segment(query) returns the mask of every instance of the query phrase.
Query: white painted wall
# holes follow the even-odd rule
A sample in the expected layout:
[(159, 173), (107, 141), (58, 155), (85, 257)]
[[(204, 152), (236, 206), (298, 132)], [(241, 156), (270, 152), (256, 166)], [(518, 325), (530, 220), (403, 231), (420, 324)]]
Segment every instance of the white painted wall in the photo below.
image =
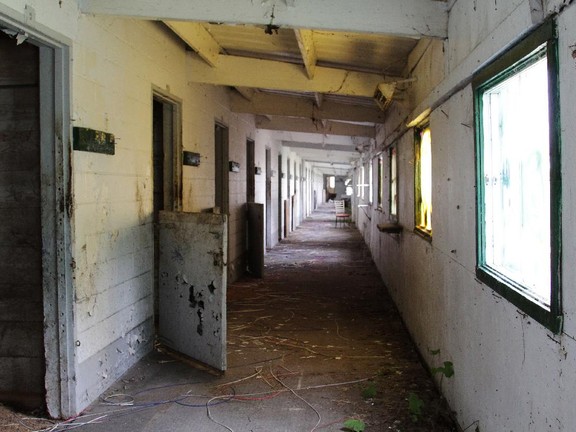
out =
[[(229, 127), (230, 159), (241, 163), (242, 172), (230, 175), (230, 264), (232, 280), (243, 272), (244, 234), (244, 206), (246, 195), (246, 138), (256, 138), (253, 116), (230, 113), (227, 90), (219, 88), (190, 84), (186, 66), (187, 51), (158, 23), (125, 19), (80, 15), (75, 0), (58, 2), (1, 0), (0, 12), (19, 19), (22, 24), (53, 34), (60, 34), (71, 41), (72, 125), (110, 132), (116, 136), (116, 154), (112, 156), (76, 151), (72, 153), (73, 181), (73, 232), (72, 255), (74, 259), (75, 339), (76, 370), (70, 373), (75, 376), (76, 395), (71, 410), (78, 412), (88, 405), (117, 378), (151, 349), (154, 338), (153, 311), (152, 144), (152, 104), (153, 88), (158, 88), (182, 102), (182, 149), (201, 153), (200, 167), (183, 167), (183, 211), (198, 211), (214, 207), (214, 122), (218, 121)], [(264, 147), (256, 146), (256, 165), (264, 166)], [(256, 197), (263, 198), (263, 182), (256, 180)], [(31, 16), (25, 4), (34, 8)]]
[[(448, 41), (435, 43), (412, 57), (410, 66), (419, 80), (412, 90), (411, 106), (394, 105), (387, 124), (381, 129), (377, 140), (380, 147), (396, 142), (398, 146), (399, 197), (399, 222), (406, 228), (400, 237), (379, 233), (375, 228), (376, 224), (388, 221), (388, 208), (381, 212), (371, 207), (371, 230), (363, 233), (376, 263), (424, 359), (433, 367), (449, 360), (454, 364), (455, 376), (438, 382), (464, 429), (476, 421), (480, 431), (564, 431), (576, 429), (576, 413), (571, 405), (576, 381), (576, 299), (572, 287), (576, 281), (573, 263), (576, 258), (575, 233), (576, 203), (574, 189), (576, 182), (574, 171), (576, 126), (572, 119), (576, 114), (573, 101), (576, 96), (574, 52), (576, 16), (576, 6), (566, 7), (558, 17), (562, 123), (563, 206), (563, 306), (565, 321), (563, 334), (554, 335), (475, 279), (475, 202), (473, 106), (472, 88), (465, 82), (475, 71), (533, 26), (529, 1), (489, 2), (458, 0), (451, 11)], [(413, 182), (413, 133), (410, 128), (402, 134), (390, 135), (404, 117), (415, 118), (427, 108), (433, 108), (430, 117), (433, 145), (433, 240), (429, 242), (414, 233)], [(360, 231), (368, 218), (357, 212)], [(440, 349), (440, 355), (434, 356), (429, 351)], [(440, 55), (444, 44), (445, 56)]]

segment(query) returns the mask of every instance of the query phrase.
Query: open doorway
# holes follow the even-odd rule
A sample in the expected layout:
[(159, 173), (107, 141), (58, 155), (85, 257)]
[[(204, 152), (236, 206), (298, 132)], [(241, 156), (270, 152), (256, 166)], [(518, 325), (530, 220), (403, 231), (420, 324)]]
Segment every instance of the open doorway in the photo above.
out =
[(39, 48), (29, 43), (18, 44), (0, 31), (0, 57), (4, 66), (0, 70), (0, 137), (0, 192), (0, 217), (2, 221), (0, 229), (0, 270), (2, 277), (0, 284), (0, 332), (3, 336), (0, 348), (0, 400), (27, 408), (45, 408), (45, 363), (43, 321), (42, 246), (41, 223), (40, 111), (39, 65)]
[(266, 207), (266, 248), (272, 248), (272, 179), (271, 156), (271, 149), (266, 147), (265, 154), (265, 172), (266, 176), (265, 183), (265, 191), (266, 199), (265, 203)]
[(179, 158), (181, 153), (180, 134), (180, 102), (156, 90), (153, 95), (152, 106), (152, 123), (153, 185), (153, 208), (154, 242), (154, 284), (155, 324), (158, 329), (159, 315), (159, 267), (160, 253), (159, 230), (159, 213), (164, 210), (173, 211), (181, 210), (181, 177), (180, 168), (181, 164)]
[[(54, 417), (68, 416), (75, 412), (73, 295), (70, 238), (72, 208), (70, 173), (70, 119), (69, 108), (68, 45), (29, 28), (24, 30), (11, 19), (0, 14), (0, 56), (2, 63), (0, 70), (0, 173), (0, 269), (2, 275), (0, 285), (0, 401), (26, 408), (44, 408)], [(26, 34), (26, 42), (17, 43), (16, 36)]]
[(229, 208), (229, 133), (228, 128), (220, 124), (216, 123), (215, 126), (215, 207), (219, 207), (221, 214), (228, 214)]

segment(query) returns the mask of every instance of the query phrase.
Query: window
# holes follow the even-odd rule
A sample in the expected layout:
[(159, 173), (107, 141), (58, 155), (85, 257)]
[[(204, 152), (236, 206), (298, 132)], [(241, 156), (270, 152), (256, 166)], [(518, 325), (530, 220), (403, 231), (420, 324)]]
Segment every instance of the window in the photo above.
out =
[(345, 180), (346, 194), (348, 196), (352, 196), (353, 192), (353, 188), (351, 184), (352, 180), (349, 178)]
[(385, 182), (384, 173), (384, 159), (383, 155), (380, 155), (377, 160), (378, 165), (377, 174), (378, 178), (377, 179), (378, 183), (377, 184), (377, 205), (378, 209), (383, 210), (384, 194), (384, 180)]
[(371, 205), (373, 202), (373, 163), (371, 160), (369, 164), (368, 175), (368, 189), (369, 187), (368, 196), (368, 200)]
[(397, 159), (397, 149), (395, 145), (389, 149), (389, 166), (390, 170), (389, 185), (390, 196), (389, 198), (390, 210), (389, 208), (390, 215), (390, 219), (396, 222), (398, 221), (398, 182)]
[(475, 101), (477, 120), (477, 181), (478, 247), (477, 272), (480, 279), (537, 320), (554, 331), (560, 331), (560, 238), (560, 182), (556, 84), (557, 71), (556, 50), (552, 24), (548, 23), (518, 45), (483, 73), (475, 83)]
[(362, 166), (359, 171), (357, 183), (357, 197), (359, 198), (363, 198), (364, 196), (364, 167)]
[(332, 190), (335, 190), (336, 184), (336, 180), (335, 176), (329, 176), (328, 179), (328, 188)]
[(431, 221), (432, 211), (432, 171), (431, 132), (429, 126), (416, 130), (415, 161), (415, 226), (417, 231), (423, 234), (427, 237), (431, 237), (432, 233), (432, 225)]

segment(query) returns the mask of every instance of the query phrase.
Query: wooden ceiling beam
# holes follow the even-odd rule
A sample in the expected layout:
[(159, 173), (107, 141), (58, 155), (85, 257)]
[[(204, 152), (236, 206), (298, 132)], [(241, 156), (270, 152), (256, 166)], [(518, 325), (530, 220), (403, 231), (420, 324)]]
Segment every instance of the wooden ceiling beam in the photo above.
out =
[(318, 108), (315, 104), (314, 100), (308, 98), (300, 97), (277, 95), (260, 92), (253, 95), (250, 101), (232, 92), (230, 99), (232, 112), (247, 114), (296, 117), (320, 120), (331, 120), (353, 122), (384, 123), (385, 113), (375, 106), (371, 107), (359, 105), (343, 104), (332, 101), (326, 100), (322, 103), (322, 107)]
[(278, 117), (273, 117), (269, 118), (262, 116), (256, 116), (256, 127), (259, 129), (282, 131), (301, 132), (328, 135), (333, 135), (367, 137), (375, 138), (375, 127), (359, 125), (328, 121), (326, 127), (319, 122), (315, 122), (309, 119), (300, 118)]
[(197, 55), (190, 53), (188, 57), (188, 65), (191, 78), (194, 82), (206, 84), (240, 87), (247, 87), (302, 92), (315, 92), (351, 96), (373, 97), (376, 87), (385, 80), (384, 76), (378, 74), (358, 72), (317, 66), (314, 79), (310, 80), (299, 65), (277, 61), (256, 59), (229, 55), (220, 55), (216, 67), (212, 67)]
[(176, 21), (164, 21), (165, 24), (191, 48), (211, 67), (216, 67), (222, 50), (221, 47), (204, 26), (199, 23)]
[(313, 34), (312, 30), (300, 29), (295, 29), (294, 31), (296, 36), (303, 61), (306, 71), (309, 79), (313, 79), (315, 73), (317, 61), (317, 57), (316, 50), (314, 45)]
[[(358, 2), (347, 0), (326, 0), (304, 1), (287, 0), (287, 3), (275, 2), (274, 24), (284, 27), (365, 33), (366, 32), (418, 38), (427, 37), (447, 38), (448, 12), (446, 3), (427, 0), (365, 0)], [(272, 3), (249, 0), (196, 0), (192, 3), (188, 0), (78, 0), (80, 11), (87, 14), (100, 14), (151, 20), (180, 20), (184, 21), (233, 23), (263, 25), (269, 25)]]

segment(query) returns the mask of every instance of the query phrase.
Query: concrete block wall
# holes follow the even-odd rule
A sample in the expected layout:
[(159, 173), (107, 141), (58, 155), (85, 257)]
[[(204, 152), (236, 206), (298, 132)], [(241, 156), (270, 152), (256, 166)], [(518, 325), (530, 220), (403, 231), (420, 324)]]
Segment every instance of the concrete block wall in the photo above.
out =
[[(398, 146), (399, 204), (399, 222), (405, 228), (399, 237), (381, 233), (374, 226), (389, 221), (388, 208), (381, 211), (370, 208), (371, 221), (359, 212), (359, 224), (370, 223), (372, 229), (363, 233), (379, 269), (424, 359), (432, 368), (450, 360), (455, 368), (454, 378), (437, 380), (463, 428), (478, 426), (478, 431), (556, 431), (576, 429), (576, 415), (571, 407), (572, 391), (576, 383), (576, 300), (573, 288), (576, 276), (572, 263), (576, 259), (574, 177), (576, 126), (572, 120), (575, 114), (574, 57), (576, 6), (563, 7), (551, 1), (548, 8), (557, 12), (560, 70), (563, 208), (563, 292), (564, 329), (560, 335), (553, 334), (475, 278), (476, 214), (473, 93), (468, 80), (476, 70), (503, 51), (543, 18), (534, 14), (534, 1), (487, 2), (457, 0), (450, 13), (449, 40), (435, 42), (428, 48), (421, 46), (415, 51), (408, 67), (419, 80), (411, 86), (411, 105), (394, 104), (386, 124), (379, 130), (377, 151), (391, 144)], [(414, 222), (414, 136), (411, 128), (392, 134), (403, 119), (414, 119), (427, 109), (432, 109), (429, 118), (432, 136), (433, 196), (433, 239), (428, 241), (413, 232)], [(440, 350), (440, 355), (432, 355), (431, 350)]]

